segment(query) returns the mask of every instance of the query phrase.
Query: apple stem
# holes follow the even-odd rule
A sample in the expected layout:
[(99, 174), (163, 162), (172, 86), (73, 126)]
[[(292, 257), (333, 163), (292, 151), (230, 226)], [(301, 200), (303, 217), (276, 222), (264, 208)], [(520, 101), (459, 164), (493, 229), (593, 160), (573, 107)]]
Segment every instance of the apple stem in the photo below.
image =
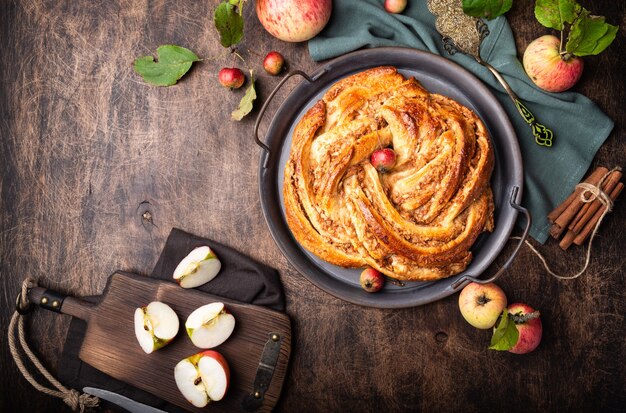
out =
[(562, 51), (559, 53), (562, 60), (566, 62), (570, 60), (573, 56), (572, 54), (566, 51)]
[(486, 295), (483, 294), (478, 297), (477, 302), (480, 305), (484, 305), (491, 301)]
[(540, 316), (540, 312), (538, 311), (534, 311), (529, 313), (523, 314), (520, 312), (513, 314), (509, 314), (510, 318), (514, 321), (515, 324), (523, 324), (532, 319), (539, 318)]
[(239, 53), (236, 47), (232, 51), (231, 50), (232, 54), (241, 60), (246, 67), (251, 74), (252, 72), (252, 68), (251, 70), (247, 63), (247, 62)]
[(262, 58), (263, 56), (261, 54), (257, 53), (254, 51), (250, 49), (246, 49), (248, 54), (251, 54)]
[(234, 49), (231, 52), (233, 55), (234, 56), (240, 59), (244, 64), (245, 65), (246, 63), (244, 59), (238, 52), (236, 48), (232, 48)]

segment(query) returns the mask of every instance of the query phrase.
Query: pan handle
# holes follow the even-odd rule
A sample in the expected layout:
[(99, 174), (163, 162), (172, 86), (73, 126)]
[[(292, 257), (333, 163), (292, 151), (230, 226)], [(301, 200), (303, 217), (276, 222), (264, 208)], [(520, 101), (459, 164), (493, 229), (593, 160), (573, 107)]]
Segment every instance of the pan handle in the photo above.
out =
[(511, 255), (500, 269), (491, 277), (487, 279), (482, 279), (468, 275), (463, 276), (452, 284), (452, 290), (457, 291), (471, 282), (475, 282), (479, 284), (484, 284), (493, 282), (501, 276), (509, 267), (517, 255), (521, 247), (524, 243), (528, 235), (532, 221), (531, 216), (528, 210), (520, 205), (516, 200), (519, 192), (519, 186), (514, 186), (511, 192), (511, 196), (509, 202), (512, 207), (523, 214), (526, 220), (526, 225), (518, 244)]
[(288, 73), (277, 85), (272, 91), (260, 109), (254, 127), (254, 134), (255, 142), (267, 153), (266, 164), (271, 153), (270, 149), (259, 137), (259, 127), (264, 114), (273, 98), (280, 88), (285, 84), (287, 80), (296, 75), (301, 76), (309, 82), (314, 82), (322, 76), (328, 70), (326, 69), (315, 75), (311, 76), (300, 70), (295, 70)]
[(81, 319), (87, 321), (89, 320), (91, 313), (95, 306), (94, 304), (75, 297), (65, 295), (56, 291), (36, 286), (29, 289), (28, 292), (28, 300), (32, 303), (38, 305), (43, 308), (56, 312), (73, 316)]

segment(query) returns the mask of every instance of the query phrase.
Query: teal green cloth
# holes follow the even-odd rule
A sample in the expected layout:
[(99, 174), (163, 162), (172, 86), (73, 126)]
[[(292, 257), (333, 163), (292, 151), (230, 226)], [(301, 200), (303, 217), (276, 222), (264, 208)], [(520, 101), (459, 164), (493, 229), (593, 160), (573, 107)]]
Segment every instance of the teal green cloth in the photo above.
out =
[(519, 115), (513, 103), (492, 74), (469, 56), (459, 53), (451, 56), (444, 50), (440, 35), (434, 27), (435, 18), (426, 7), (426, 0), (410, 0), (407, 9), (401, 14), (389, 14), (383, 8), (384, 0), (334, 0), (331, 19), (325, 29), (315, 38), (309, 41), (308, 46), (311, 57), (317, 61), (329, 59), (363, 47), (406, 46), (427, 51), (447, 57), (463, 66), (487, 84), (506, 110), (517, 134), (524, 164), (524, 193), (522, 205), (529, 209), (533, 220), (530, 235), (542, 244), (547, 240), (550, 225), (545, 216), (569, 195), (588, 169), (598, 149), (609, 135), (614, 123), (591, 101), (578, 93), (566, 92), (556, 94), (544, 92), (537, 88), (528, 77), (518, 59), (512, 32), (505, 18), (500, 17), (488, 22), (490, 33), (481, 46), (481, 56), (501, 73), (516, 93), (541, 123), (554, 131), (554, 146), (547, 148), (535, 144), (531, 129)]

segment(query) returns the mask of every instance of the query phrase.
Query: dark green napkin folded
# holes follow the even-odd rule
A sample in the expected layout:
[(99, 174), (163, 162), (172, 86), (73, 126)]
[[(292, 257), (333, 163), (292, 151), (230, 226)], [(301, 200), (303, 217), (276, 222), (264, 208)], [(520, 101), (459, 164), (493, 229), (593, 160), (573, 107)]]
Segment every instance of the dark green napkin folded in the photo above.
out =
[(487, 84), (507, 112), (517, 134), (524, 164), (524, 193), (522, 204), (529, 209), (534, 221), (529, 234), (543, 244), (547, 239), (550, 225), (546, 217), (549, 211), (565, 199), (583, 177), (601, 144), (606, 140), (613, 127), (613, 122), (592, 102), (580, 94), (569, 92), (554, 94), (541, 91), (530, 81), (518, 59), (512, 32), (505, 18), (501, 16), (487, 23), (491, 34), (482, 42), (481, 57), (501, 72), (516, 93), (542, 124), (553, 130), (555, 136), (552, 148), (543, 147), (536, 145), (530, 127), (522, 120), (510, 99), (502, 87), (488, 70), (480, 65), (471, 57), (458, 53), (451, 56), (444, 50), (440, 35), (435, 28), (435, 19), (426, 6), (426, 0), (412, 0), (403, 14), (389, 14), (383, 8), (384, 0), (334, 0), (331, 19), (322, 33), (308, 43), (309, 51), (312, 58), (317, 61), (335, 57), (363, 47), (407, 46), (445, 56), (463, 66)]

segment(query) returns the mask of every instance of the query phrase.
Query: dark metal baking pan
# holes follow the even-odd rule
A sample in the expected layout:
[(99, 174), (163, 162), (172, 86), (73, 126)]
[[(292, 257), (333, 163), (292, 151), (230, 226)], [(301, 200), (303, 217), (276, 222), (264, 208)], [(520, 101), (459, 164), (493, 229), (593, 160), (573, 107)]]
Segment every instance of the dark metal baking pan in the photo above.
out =
[[(297, 71), (289, 73), (269, 96), (259, 113), (255, 127), (255, 139), (262, 148), (259, 165), (259, 185), (262, 210), (272, 236), (280, 249), (292, 265), (316, 286), (337, 297), (356, 304), (384, 308), (397, 308), (421, 305), (449, 296), (471, 281), (483, 283), (492, 281), (499, 277), (513, 260), (530, 227), (530, 215), (519, 204), (522, 195), (523, 179), (522, 160), (515, 132), (503, 108), (483, 83), (459, 65), (438, 55), (407, 48), (378, 48), (353, 52), (329, 62), (310, 75)], [(305, 112), (320, 99), (329, 87), (342, 78), (367, 69), (384, 65), (395, 66), (404, 76), (413, 76), (430, 91), (450, 97), (474, 110), (487, 126), (495, 149), (495, 165), (491, 180), (495, 207), (495, 227), (493, 232), (481, 234), (472, 248), (474, 259), (463, 273), (442, 280), (427, 282), (404, 282), (403, 286), (387, 282), (383, 290), (374, 294), (365, 292), (359, 285), (359, 276), (362, 269), (348, 269), (331, 265), (305, 250), (293, 237), (285, 219), (282, 191), (285, 165), (289, 155), (293, 129)], [(479, 278), (500, 253), (508, 239), (520, 212), (526, 216), (526, 229), (513, 253), (494, 276)], [(296, 75), (304, 77), (277, 109), (268, 127), (264, 139), (259, 139), (259, 126), (269, 103), (277, 91), (290, 77)]]

